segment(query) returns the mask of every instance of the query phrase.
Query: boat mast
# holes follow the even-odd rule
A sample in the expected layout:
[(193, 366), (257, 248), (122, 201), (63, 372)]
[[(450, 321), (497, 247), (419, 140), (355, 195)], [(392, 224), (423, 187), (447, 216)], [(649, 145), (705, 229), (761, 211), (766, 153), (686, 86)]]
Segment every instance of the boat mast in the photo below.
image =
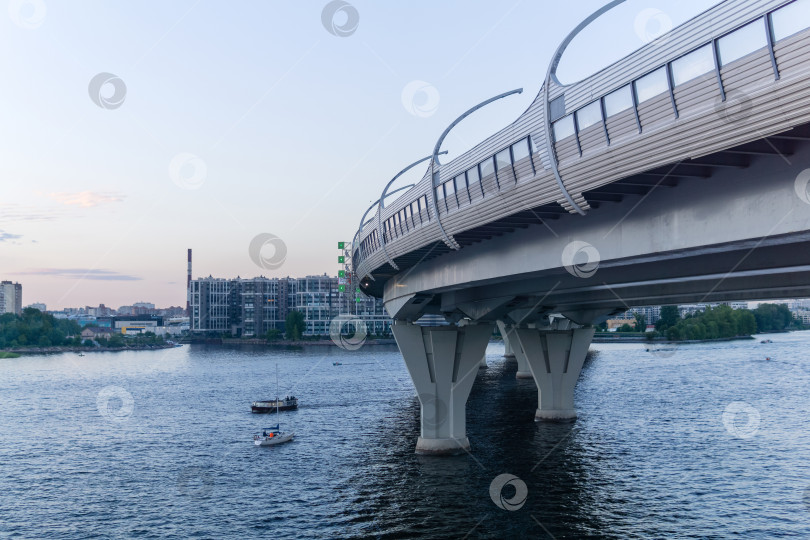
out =
[(279, 396), (278, 389), (279, 391), (278, 376), (278, 364), (276, 364), (276, 379), (277, 393), (276, 397), (277, 415), (277, 426), (280, 426), (279, 421)]

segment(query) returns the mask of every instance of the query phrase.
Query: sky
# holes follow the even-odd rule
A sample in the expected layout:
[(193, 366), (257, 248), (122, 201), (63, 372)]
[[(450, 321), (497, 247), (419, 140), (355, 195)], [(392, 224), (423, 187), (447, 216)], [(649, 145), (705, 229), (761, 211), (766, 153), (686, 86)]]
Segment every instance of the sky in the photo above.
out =
[[(363, 213), (399, 169), (431, 152), (438, 136), (460, 113), (489, 97), (520, 87), (524, 92), (492, 104), (464, 121), (445, 141), (445, 163), (517, 118), (539, 92), (552, 54), (566, 34), (604, 2), (488, 1), (331, 2), (314, 0), (296, 2), (196, 0), (157, 1), (11, 0), (0, 20), (0, 278), (23, 283), (23, 305), (43, 301), (49, 309), (104, 304), (113, 308), (144, 300), (160, 306), (185, 305), (186, 249), (194, 249), (194, 277), (280, 277), (338, 273), (337, 241), (351, 241)], [(571, 44), (557, 72), (563, 83), (576, 82), (715, 4), (708, 0), (659, 1), (629, 0), (594, 23)], [(259, 267), (249, 255), (250, 242), (259, 235), (274, 235), (286, 246), (286, 258), (272, 270)], [(426, 171), (421, 166), (399, 180), (392, 188), (416, 182)], [(261, 255), (274, 258), (272, 244)]]

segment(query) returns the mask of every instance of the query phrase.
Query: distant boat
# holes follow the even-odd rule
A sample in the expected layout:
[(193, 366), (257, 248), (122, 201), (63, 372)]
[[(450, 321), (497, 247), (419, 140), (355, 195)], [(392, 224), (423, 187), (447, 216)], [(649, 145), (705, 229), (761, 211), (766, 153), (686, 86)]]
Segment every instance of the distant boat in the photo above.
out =
[(78, 356), (82, 357), (85, 356), (83, 353), (79, 353)]
[(338, 366), (343, 364), (340, 362), (333, 362), (333, 366)]
[(773, 341), (769, 339), (765, 339), (760, 342), (762, 344), (768, 344), (773, 343)]
[(254, 413), (269, 413), (275, 410), (283, 411), (296, 410), (298, 406), (298, 401), (296, 397), (292, 396), (288, 396), (283, 399), (255, 401), (251, 405), (251, 411)]
[[(254, 435), (254, 444), (257, 446), (269, 446), (281, 444), (292, 440), (294, 436), (294, 432), (285, 432), (280, 430), (280, 425), (278, 422), (275, 426), (263, 429), (261, 435), (258, 434)], [(277, 398), (275, 402), (277, 417), (278, 418), (281, 400)], [(278, 392), (278, 367), (276, 364), (276, 378), (277, 394)], [(293, 397), (288, 397), (287, 399), (295, 400), (295, 406), (297, 409), (297, 400)]]
[(284, 432), (279, 429), (279, 425), (268, 428), (264, 428), (261, 435), (254, 435), (254, 444), (257, 446), (270, 446), (280, 444), (292, 440), (294, 436), (294, 432)]

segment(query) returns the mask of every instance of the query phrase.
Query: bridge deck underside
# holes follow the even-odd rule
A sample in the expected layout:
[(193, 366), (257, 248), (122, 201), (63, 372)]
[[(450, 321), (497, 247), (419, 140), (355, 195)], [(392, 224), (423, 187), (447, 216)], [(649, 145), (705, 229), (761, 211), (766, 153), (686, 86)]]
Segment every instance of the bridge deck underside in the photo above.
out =
[[(401, 270), (376, 273), (373, 287), (385, 293), (386, 302), (414, 294), (422, 312), (449, 314), (473, 303), (486, 303), (492, 311), (485, 318), (498, 319), (504, 311), (532, 309), (536, 312), (625, 309), (629, 306), (810, 296), (810, 206), (797, 195), (795, 179), (806, 168), (810, 168), (810, 126), (804, 125), (793, 130), (707, 156), (639, 174), (583, 194), (593, 208), (587, 216), (570, 215), (558, 206), (547, 205), (515, 214), (455, 236), (464, 248), (454, 252), (439, 242), (395, 260)], [(594, 276), (577, 277), (566, 269), (560, 259), (564, 245), (580, 239), (596, 247), (602, 258)], [(646, 251), (635, 249), (639, 243), (647, 245)]]

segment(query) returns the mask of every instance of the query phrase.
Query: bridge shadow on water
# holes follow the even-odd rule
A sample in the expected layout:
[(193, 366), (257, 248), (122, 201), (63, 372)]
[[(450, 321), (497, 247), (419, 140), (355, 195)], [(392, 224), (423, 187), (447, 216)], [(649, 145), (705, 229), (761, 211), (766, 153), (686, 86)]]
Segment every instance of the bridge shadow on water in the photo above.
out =
[[(583, 467), (582, 456), (593, 453), (594, 449), (585, 447), (576, 422), (537, 423), (533, 420), (538, 395), (533, 380), (516, 380), (517, 363), (494, 355), (489, 357), (489, 369), (480, 369), (467, 406), (467, 433), (472, 447), (469, 453), (454, 457), (416, 456), (413, 451), (419, 431), (419, 405), (416, 397), (405, 403), (375, 431), (376, 436), (357, 456), (357, 477), (351, 504), (346, 505), (348, 522), (363, 532), (357, 535), (384, 538), (420, 537), (429, 538), (477, 538), (610, 537), (609, 529), (616, 530), (623, 516), (610, 515), (608, 524), (594, 508), (594, 486), (600, 482), (600, 473)], [(524, 482), (527, 494), (523, 506), (516, 499), (514, 509), (501, 509), (489, 494), (494, 478), (505, 473), (520, 479), (504, 486), (501, 493), (505, 500), (513, 499), (517, 493), (515, 485)], [(589, 462), (600, 459), (589, 455)]]

